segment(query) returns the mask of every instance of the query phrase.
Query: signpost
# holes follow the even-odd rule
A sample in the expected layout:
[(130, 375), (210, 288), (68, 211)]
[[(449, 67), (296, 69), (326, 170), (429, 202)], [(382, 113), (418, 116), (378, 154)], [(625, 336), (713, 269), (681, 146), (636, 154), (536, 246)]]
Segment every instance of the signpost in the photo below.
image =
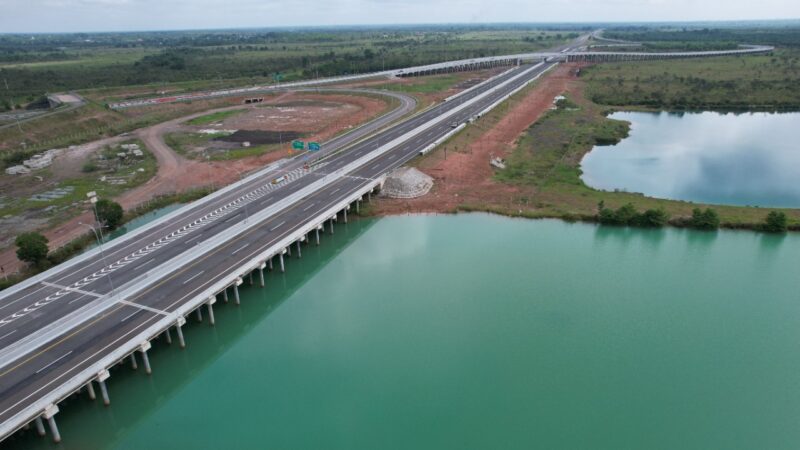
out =
[(318, 151), (322, 148), (321, 147), (320, 143), (316, 142), (309, 142), (308, 145), (308, 150), (311, 151)]
[(294, 140), (296, 141), (292, 141), (292, 149), (299, 150), (304, 150), (305, 148), (305, 144), (304, 142), (299, 140)]

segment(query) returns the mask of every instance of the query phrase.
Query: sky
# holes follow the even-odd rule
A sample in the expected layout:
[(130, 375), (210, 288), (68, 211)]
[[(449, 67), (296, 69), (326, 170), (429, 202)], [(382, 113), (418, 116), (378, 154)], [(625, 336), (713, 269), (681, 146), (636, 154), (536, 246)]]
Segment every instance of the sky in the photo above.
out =
[(375, 24), (530, 22), (603, 22), (791, 19), (800, 18), (800, 0), (458, 0), (286, 0), (282, 1), (266, 0), (0, 0), (0, 33), (122, 31), (332, 25)]

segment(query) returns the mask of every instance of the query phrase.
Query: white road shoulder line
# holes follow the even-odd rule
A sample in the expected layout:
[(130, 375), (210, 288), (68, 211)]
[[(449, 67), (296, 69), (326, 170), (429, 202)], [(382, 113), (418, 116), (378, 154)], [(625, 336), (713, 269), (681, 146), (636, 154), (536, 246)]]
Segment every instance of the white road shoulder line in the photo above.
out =
[(184, 285), (191, 281), (192, 280), (196, 278), (204, 273), (204, 271), (201, 271), (199, 272), (183, 282)]

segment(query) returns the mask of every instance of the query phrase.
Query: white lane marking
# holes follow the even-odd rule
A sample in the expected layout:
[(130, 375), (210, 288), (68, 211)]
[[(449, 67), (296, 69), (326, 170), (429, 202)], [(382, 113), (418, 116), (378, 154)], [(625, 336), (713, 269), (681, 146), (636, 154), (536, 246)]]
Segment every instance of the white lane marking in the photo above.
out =
[(9, 336), (17, 331), (18, 330), (14, 330), (12, 331), (1, 336), (0, 335), (0, 340), (1, 340)]
[(82, 300), (86, 297), (85, 295), (81, 295), (81, 296), (75, 299), (68, 302), (68, 305), (70, 305), (78, 301)]
[(188, 243), (198, 239), (203, 236), (201, 235), (203, 234), (198, 234), (198, 235), (191, 238), (185, 241), (185, 243)]
[(183, 282), (184, 286), (186, 284), (197, 277), (203, 274), (204, 272), (205, 271), (201, 271), (199, 272)]
[(250, 244), (248, 243), (240, 247), (236, 250), (232, 252), (232, 254), (236, 254), (237, 253), (248, 246)]
[(311, 203), (311, 204), (303, 209), (304, 212), (308, 210), (314, 206), (315, 204), (316, 203)]
[(134, 315), (139, 313), (140, 311), (137, 310), (130, 314), (124, 317), (120, 322), (124, 322), (128, 319), (132, 317)]
[[(118, 338), (88, 356), (70, 368), (61, 373), (53, 379), (29, 394), (17, 402), (0, 412), (0, 416), (4, 415), (13, 409), (26, 402), (33, 397), (68, 375), (83, 364), (114, 347), (118, 346), (120, 342), (129, 339), (129, 336), (146, 327), (157, 316), (152, 316)], [(171, 308), (178, 304), (215, 281), (212, 279), (204, 282), (168, 306), (167, 309)], [(252, 252), (250, 256), (257, 254), (272, 245), (277, 241), (283, 237), (279, 236), (264, 244)], [(363, 186), (357, 186), (358, 189)], [(120, 303), (128, 303), (124, 301)]]
[(378, 163), (374, 165), (370, 168), (372, 169), (376, 169), (380, 164), (381, 163)]
[(165, 311), (160, 310), (144, 305), (143, 305), (136, 303), (123, 300), (120, 300), (119, 303), (134, 307), (151, 312), (162, 315), (168, 315), (170, 314)]
[(69, 352), (60, 357), (55, 360), (54, 360), (45, 366), (36, 371), (35, 374), (38, 374), (54, 364), (70, 355), (73, 351), (69, 351)]
[(394, 154), (391, 154), (388, 158), (388, 159), (392, 159), (396, 157), (398, 155)]
[(100, 294), (99, 294), (74, 288), (68, 287), (47, 282), (41, 282), (41, 284), (58, 289), (67, 290), (65, 291), (80, 293), (80, 294), (94, 296), (100, 298), (105, 296)]
[(133, 269), (133, 270), (137, 270), (146, 265), (156, 260), (154, 259), (156, 258), (151, 258), (134, 268)]
[[(287, 222), (283, 221), (282, 222), (278, 224), (270, 229), (270, 232), (276, 230)], [(246, 244), (245, 246), (249, 245), (250, 244)], [(237, 252), (239, 251), (238, 249)], [(242, 248), (244, 248), (243, 246)], [(235, 251), (234, 253), (236, 253)]]
[(338, 188), (334, 190), (329, 193), (329, 195), (333, 195), (334, 194), (340, 190), (340, 188)]

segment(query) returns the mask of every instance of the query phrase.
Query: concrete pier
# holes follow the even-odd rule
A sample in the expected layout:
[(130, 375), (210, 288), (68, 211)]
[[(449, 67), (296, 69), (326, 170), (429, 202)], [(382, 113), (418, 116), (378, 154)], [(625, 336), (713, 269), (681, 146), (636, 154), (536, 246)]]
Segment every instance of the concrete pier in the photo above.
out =
[(164, 333), (165, 335), (166, 341), (168, 345), (171, 345), (172, 341), (170, 328), (167, 328)]
[(264, 274), (265, 263), (262, 263), (259, 268), (259, 277), (260, 287), (265, 287), (265, 283)]
[(44, 412), (43, 416), (48, 422), (48, 423), (54, 443), (61, 443), (61, 437), (56, 423), (54, 417), (59, 411), (58, 406), (56, 405), (50, 405)]
[(333, 227), (334, 222), (334, 218), (331, 218), (330, 221), (330, 234), (333, 235), (334, 233), (334, 225)]
[(213, 309), (213, 305), (216, 301), (216, 297), (212, 297), (208, 300), (207, 305), (209, 318), (209, 322), (211, 326), (215, 326), (215, 318)]
[(281, 252), (279, 256), (280, 266), (280, 268), (282, 273), (285, 273), (285, 267), (283, 255), (283, 252)]
[(176, 330), (179, 342), (180, 349), (184, 349), (186, 346), (184, 338), (181, 327), (186, 323), (185, 318), (181, 317), (179, 317), (176, 323)]
[(99, 372), (96, 379), (100, 388), (101, 393), (101, 397), (105, 406), (110, 406), (110, 400), (107, 388), (105, 381), (110, 378), (110, 374), (107, 369)]
[(301, 242), (299, 239), (296, 243), (297, 256), (298, 258), (302, 258), (301, 246)]
[(131, 368), (134, 370), (138, 370), (138, 367), (137, 362), (135, 356), (135, 351), (133, 354), (132, 352), (130, 356)]
[(196, 314), (196, 317), (198, 322), (202, 322), (203, 321), (202, 308), (203, 307), (199, 307), (195, 310)]
[(348, 222), (347, 212), (349, 208), (349, 204), (343, 211), (343, 213), (344, 223), (347, 224)]
[(320, 232), (320, 227), (319, 227), (315, 229), (316, 241), (316, 245), (319, 246), (320, 244), (320, 237), (319, 230)]
[(151, 375), (152, 371), (147, 351), (152, 347), (149, 341), (142, 344), (139, 349), (142, 355), (142, 359), (146, 375)]
[(91, 380), (87, 385), (87, 389), (90, 400), (94, 401), (95, 399), (96, 401), (96, 394), (93, 386), (93, 382)]
[(45, 436), (46, 434), (45, 428), (41, 416), (37, 416), (35, 420), (35, 425), (37, 432), (38, 436)]
[(223, 299), (225, 303), (228, 303), (229, 299), (228, 298), (227, 286), (223, 291)]
[(252, 286), (254, 283), (253, 277), (253, 273), (252, 270), (249, 274), (249, 284)]
[(233, 289), (234, 287), (234, 302), (236, 306), (240, 305), (240, 296), (238, 286), (242, 284), (243, 282), (240, 277), (235, 284), (234, 282)]
[(268, 260), (268, 265), (269, 271), (273, 271), (273, 257), (270, 257)]

